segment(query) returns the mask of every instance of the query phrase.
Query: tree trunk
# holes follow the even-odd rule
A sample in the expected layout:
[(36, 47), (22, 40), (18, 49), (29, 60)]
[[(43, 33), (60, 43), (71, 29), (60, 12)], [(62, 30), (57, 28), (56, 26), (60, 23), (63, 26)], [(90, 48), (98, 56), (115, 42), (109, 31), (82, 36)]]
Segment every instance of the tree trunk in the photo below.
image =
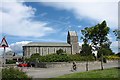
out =
[(101, 70), (103, 70), (103, 54), (101, 54)]
[(88, 60), (87, 58), (86, 65), (86, 71), (88, 71)]

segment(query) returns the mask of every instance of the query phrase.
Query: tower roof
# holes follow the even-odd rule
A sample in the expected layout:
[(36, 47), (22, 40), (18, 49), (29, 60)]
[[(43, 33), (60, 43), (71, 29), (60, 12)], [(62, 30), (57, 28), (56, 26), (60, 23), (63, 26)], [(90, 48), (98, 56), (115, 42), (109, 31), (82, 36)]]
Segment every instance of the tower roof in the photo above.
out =
[(72, 36), (77, 36), (77, 33), (74, 31), (68, 31), (69, 35)]

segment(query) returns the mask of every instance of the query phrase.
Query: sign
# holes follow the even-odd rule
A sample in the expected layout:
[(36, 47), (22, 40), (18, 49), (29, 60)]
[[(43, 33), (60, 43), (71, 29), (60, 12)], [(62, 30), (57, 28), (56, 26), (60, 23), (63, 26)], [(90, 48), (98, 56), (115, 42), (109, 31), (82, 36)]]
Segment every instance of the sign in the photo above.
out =
[(0, 47), (8, 47), (8, 44), (4, 36), (1, 42)]

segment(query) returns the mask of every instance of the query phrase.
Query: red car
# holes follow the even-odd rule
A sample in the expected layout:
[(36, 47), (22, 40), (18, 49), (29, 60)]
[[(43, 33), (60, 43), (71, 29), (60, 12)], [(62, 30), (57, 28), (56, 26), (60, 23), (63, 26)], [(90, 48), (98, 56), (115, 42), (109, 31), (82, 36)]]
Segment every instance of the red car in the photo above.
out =
[(22, 63), (17, 66), (19, 67), (28, 67), (28, 64), (26, 63)]

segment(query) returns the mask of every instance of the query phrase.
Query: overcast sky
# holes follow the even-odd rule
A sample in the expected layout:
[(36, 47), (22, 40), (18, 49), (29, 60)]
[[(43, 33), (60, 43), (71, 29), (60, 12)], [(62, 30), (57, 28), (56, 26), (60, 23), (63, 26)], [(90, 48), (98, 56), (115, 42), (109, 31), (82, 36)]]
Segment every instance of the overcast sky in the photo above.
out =
[[(33, 1), (33, 0), (30, 2), (30, 0), (22, 0), (18, 2), (17, 0), (13, 0), (9, 1), (10, 0), (4, 0), (0, 5), (0, 23), (3, 23), (1, 24), (0, 25), (0, 41), (4, 35), (6, 38), (10, 47), (13, 51), (18, 52), (22, 52), (22, 48), (21, 46), (26, 44), (30, 42), (66, 42), (67, 35), (67, 31), (70, 30), (74, 30), (78, 33), (79, 39), (79, 43), (82, 44), (82, 43), (81, 39), (80, 41), (81, 33), (80, 31), (86, 27), (90, 27), (102, 22), (104, 20), (108, 21), (107, 22), (108, 27), (110, 27), (110, 33), (108, 36), (108, 37), (112, 42), (112, 43), (111, 47), (114, 52), (118, 52), (118, 45), (115, 37), (112, 32), (113, 30), (118, 28), (118, 0), (89, 0), (89, 2), (86, 0), (66, 0), (63, 2), (64, 1), (54, 0), (37, 0)], [(2, 53), (2, 49), (0, 49), (0, 53)]]

